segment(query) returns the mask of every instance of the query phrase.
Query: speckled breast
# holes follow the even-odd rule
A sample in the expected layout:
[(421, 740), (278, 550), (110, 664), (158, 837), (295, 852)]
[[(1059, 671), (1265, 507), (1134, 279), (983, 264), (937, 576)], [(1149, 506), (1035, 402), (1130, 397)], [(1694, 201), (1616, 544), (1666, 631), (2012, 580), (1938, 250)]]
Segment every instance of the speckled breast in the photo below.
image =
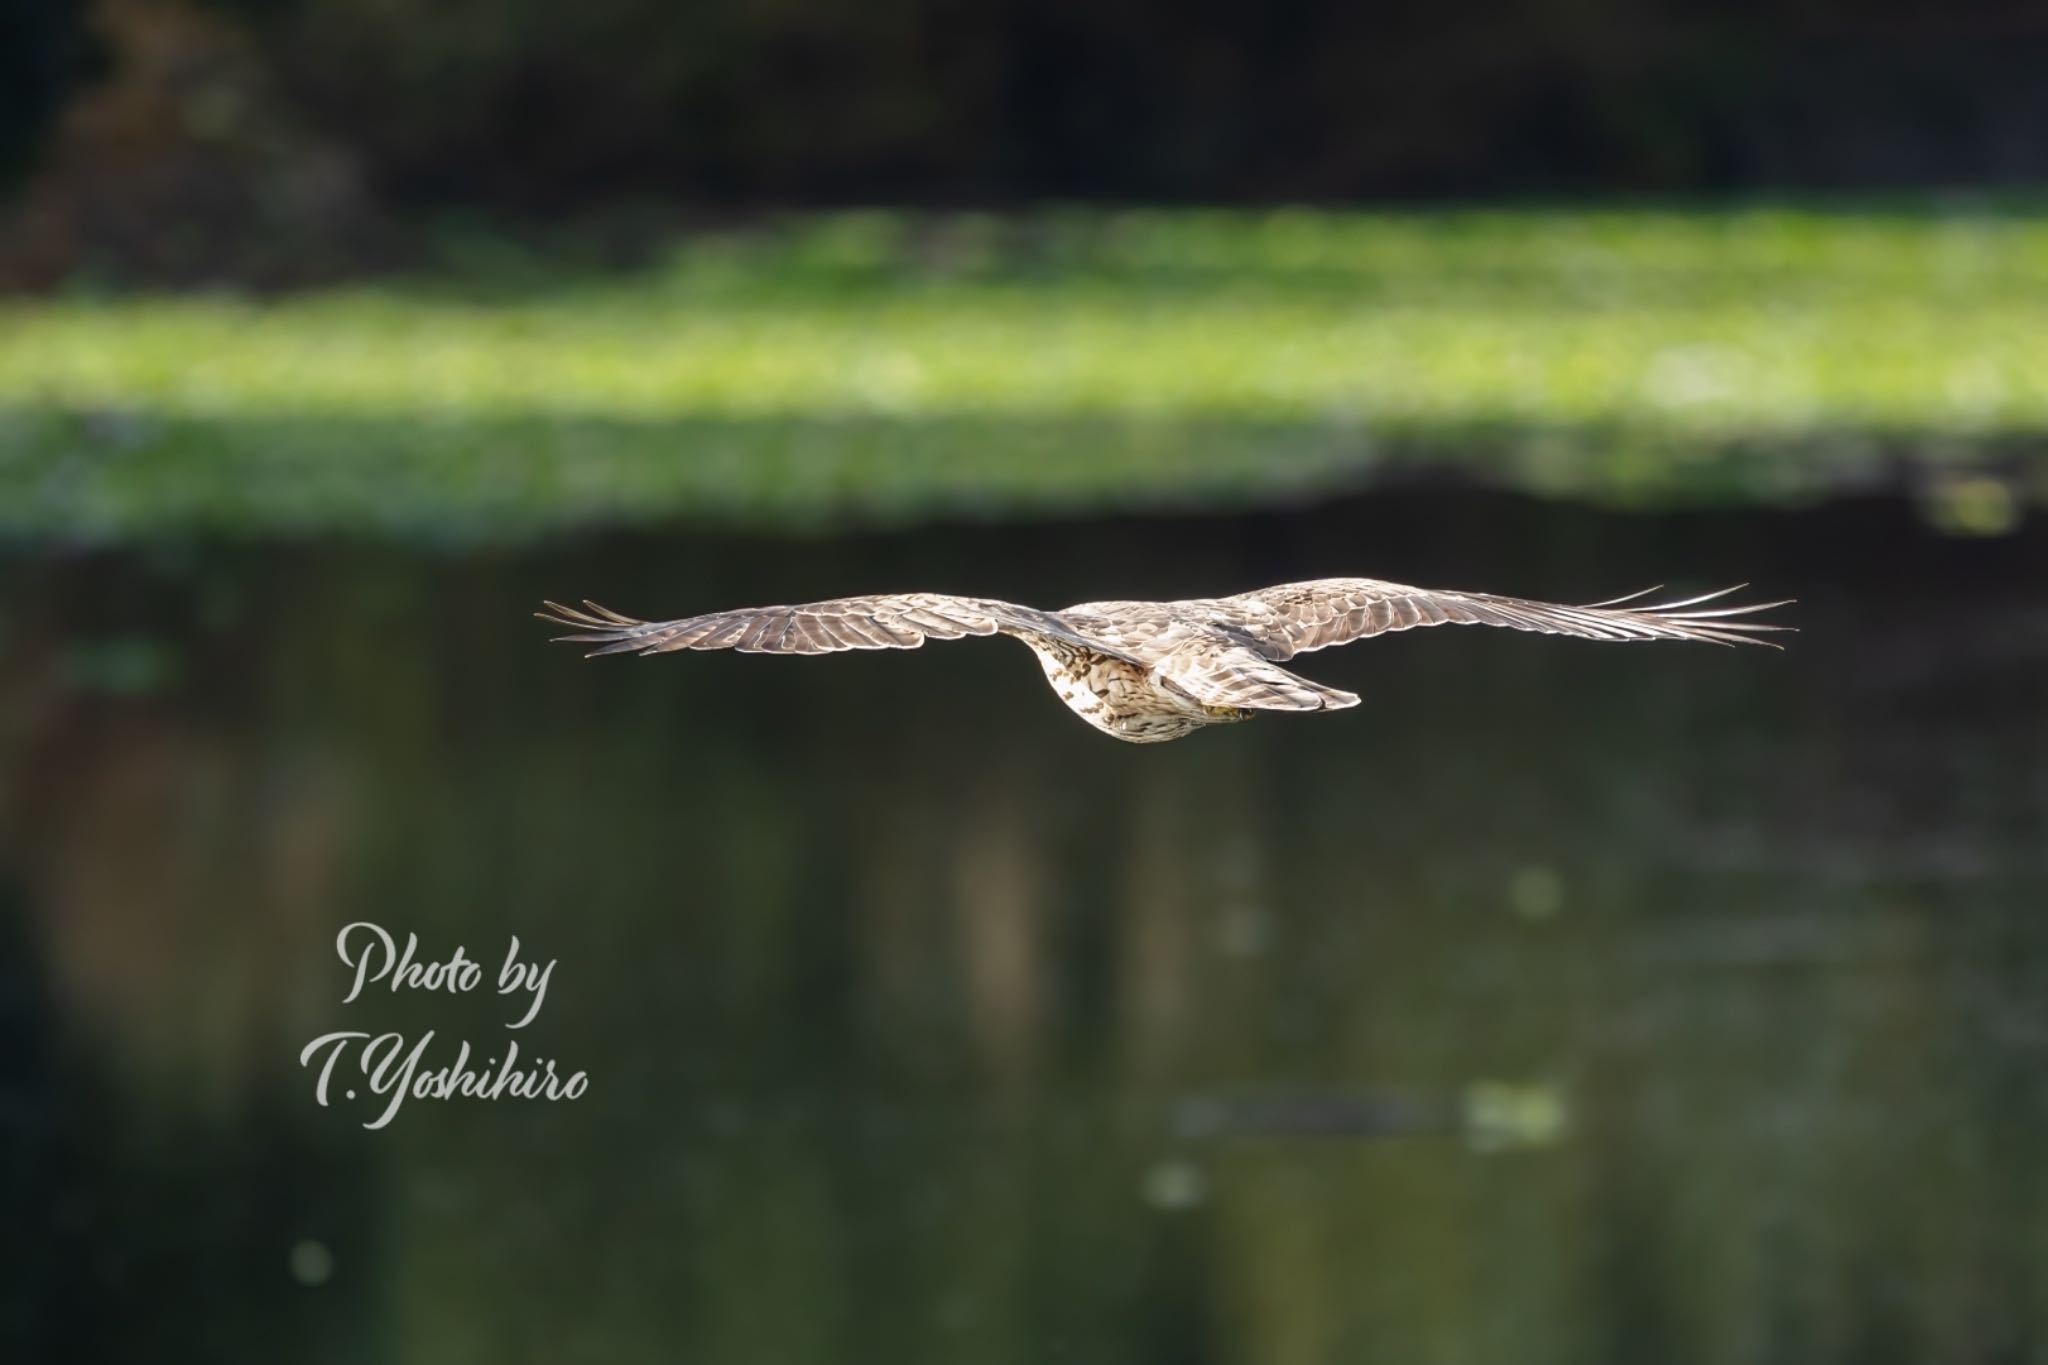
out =
[(1157, 742), (1178, 738), (1211, 721), (1188, 699), (1160, 688), (1143, 667), (1061, 641), (1029, 641), (1051, 686), (1070, 709), (1103, 732), (1130, 742)]

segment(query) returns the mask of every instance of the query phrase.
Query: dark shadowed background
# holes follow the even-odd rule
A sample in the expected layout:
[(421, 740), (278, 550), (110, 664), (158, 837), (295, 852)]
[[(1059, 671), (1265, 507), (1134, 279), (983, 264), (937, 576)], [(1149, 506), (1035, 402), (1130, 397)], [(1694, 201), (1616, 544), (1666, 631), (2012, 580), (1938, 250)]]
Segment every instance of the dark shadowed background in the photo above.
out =
[[(2036, 6), (1488, 0), (1433, 6), (394, 0), (0, 0), (0, 1273), (0, 1359), (31, 1361), (1353, 1362), (2018, 1362), (2048, 1360), (2048, 461), (2048, 20)], [(1411, 632), (1301, 661), (1363, 705), (1124, 747), (1077, 723), (1007, 640), (808, 660), (712, 655), (581, 662), (528, 616), (544, 595), (655, 615), (918, 587), (1034, 602), (1221, 594), (1300, 577), (1358, 575), (1585, 601), (1660, 582), (1796, 597), (1786, 651), (1604, 646), (1469, 629)], [(519, 1052), (589, 1076), (577, 1100), (408, 1099), (316, 1097), (305, 1044), (341, 1028), (431, 1038), (426, 1066)], [(359, 919), (418, 937), (420, 957), (557, 962), (534, 1022), (492, 993), (348, 992), (335, 935)]]

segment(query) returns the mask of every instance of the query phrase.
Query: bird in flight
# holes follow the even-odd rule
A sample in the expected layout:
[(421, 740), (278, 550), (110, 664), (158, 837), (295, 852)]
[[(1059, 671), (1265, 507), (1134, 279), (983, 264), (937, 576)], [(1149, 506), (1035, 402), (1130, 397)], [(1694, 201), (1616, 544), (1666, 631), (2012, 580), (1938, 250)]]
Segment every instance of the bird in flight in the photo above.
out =
[(1062, 702), (1095, 728), (1126, 742), (1153, 743), (1180, 738), (1202, 727), (1245, 720), (1259, 712), (1313, 712), (1357, 706), (1358, 695), (1309, 680), (1279, 666), (1297, 654), (1425, 625), (1479, 624), (1601, 641), (1691, 640), (1719, 644), (1769, 644), (1760, 634), (1789, 628), (1743, 618), (1788, 602), (1704, 606), (1738, 590), (1731, 588), (1679, 601), (1643, 604), (1652, 589), (1595, 604), (1564, 605), (1475, 592), (1424, 589), (1371, 579), (1333, 578), (1281, 585), (1228, 597), (1169, 601), (1102, 601), (1049, 611), (992, 599), (925, 593), (859, 596), (804, 604), (749, 608), (663, 621), (639, 621), (586, 601), (582, 610), (548, 602), (538, 618), (574, 630), (557, 640), (597, 645), (586, 656), (732, 648), (740, 652), (816, 654), (855, 649), (916, 649), (928, 640), (1008, 634), (1031, 648)]

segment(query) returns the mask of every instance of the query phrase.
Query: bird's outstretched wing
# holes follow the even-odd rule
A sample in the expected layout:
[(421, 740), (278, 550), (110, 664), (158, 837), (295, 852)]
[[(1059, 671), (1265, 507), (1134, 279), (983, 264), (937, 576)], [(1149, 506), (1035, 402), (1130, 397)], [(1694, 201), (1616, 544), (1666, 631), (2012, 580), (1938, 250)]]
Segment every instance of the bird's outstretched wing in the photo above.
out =
[(1702, 607), (1739, 589), (1731, 588), (1679, 601), (1641, 603), (1655, 588), (1592, 605), (1564, 605), (1483, 593), (1425, 589), (1370, 579), (1323, 579), (1283, 585), (1212, 601), (1215, 622), (1247, 638), (1267, 659), (1278, 660), (1383, 633), (1442, 624), (1479, 624), (1605, 641), (1686, 640), (1723, 644), (1771, 644), (1758, 635), (1791, 628), (1738, 618), (1790, 603), (1786, 601)]
[(813, 654), (856, 649), (911, 649), (928, 640), (1007, 634), (1060, 638), (1076, 644), (1087, 643), (1050, 613), (1005, 602), (932, 593), (848, 597), (804, 604), (749, 608), (665, 621), (640, 621), (586, 601), (582, 610), (548, 602), (537, 618), (573, 630), (556, 640), (596, 645), (587, 656), (622, 653), (652, 654), (680, 650), (733, 649), (742, 652)]

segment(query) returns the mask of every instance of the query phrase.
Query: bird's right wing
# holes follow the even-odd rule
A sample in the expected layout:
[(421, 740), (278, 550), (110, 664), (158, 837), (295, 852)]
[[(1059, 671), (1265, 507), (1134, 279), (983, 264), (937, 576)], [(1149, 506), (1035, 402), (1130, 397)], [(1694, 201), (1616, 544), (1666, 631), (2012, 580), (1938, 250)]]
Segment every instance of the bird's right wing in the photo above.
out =
[(549, 601), (538, 619), (573, 629), (556, 640), (597, 645), (586, 655), (728, 649), (744, 652), (814, 654), (856, 649), (911, 649), (928, 640), (1007, 634), (1060, 638), (1076, 644), (1088, 644), (1050, 613), (1006, 602), (933, 593), (909, 593), (850, 597), (803, 604), (748, 608), (664, 621), (641, 621), (586, 601), (582, 611)]

